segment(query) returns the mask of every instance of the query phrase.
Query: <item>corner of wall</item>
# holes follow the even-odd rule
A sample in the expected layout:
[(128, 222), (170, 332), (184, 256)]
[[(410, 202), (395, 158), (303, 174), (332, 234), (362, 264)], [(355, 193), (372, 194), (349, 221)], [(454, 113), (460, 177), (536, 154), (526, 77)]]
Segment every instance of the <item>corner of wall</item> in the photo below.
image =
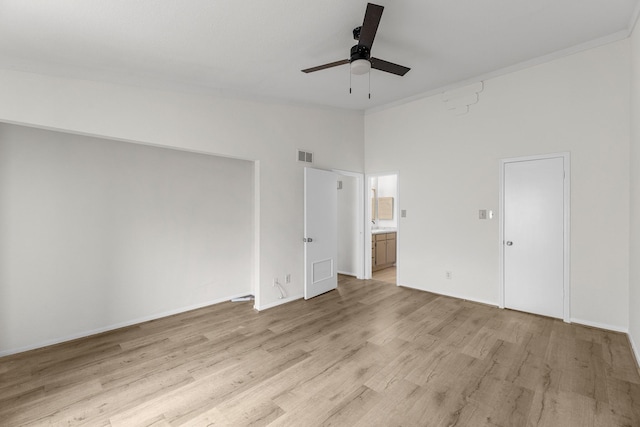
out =
[(630, 344), (636, 365), (639, 375), (640, 373), (640, 349), (635, 342), (632, 335), (628, 333), (628, 336)]
[(640, 220), (638, 216), (640, 210), (640, 150), (640, 28), (637, 24), (637, 20), (640, 13), (640, 3), (630, 25), (631, 86), (630, 113), (630, 240), (629, 255), (630, 259), (629, 268), (629, 331), (628, 335), (637, 364), (640, 363), (640, 322), (640, 314), (636, 309), (640, 304), (640, 265), (637, 261), (640, 257)]

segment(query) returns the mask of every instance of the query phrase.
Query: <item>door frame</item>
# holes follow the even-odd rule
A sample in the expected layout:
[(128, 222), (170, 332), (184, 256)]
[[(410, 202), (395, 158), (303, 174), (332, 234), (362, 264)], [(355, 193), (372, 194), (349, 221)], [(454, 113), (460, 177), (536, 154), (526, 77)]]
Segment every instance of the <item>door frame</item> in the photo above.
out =
[(563, 202), (564, 202), (563, 225), (563, 321), (567, 323), (571, 323), (570, 310), (570, 221), (570, 152), (556, 153), (501, 159), (499, 171), (499, 254), (500, 308), (505, 308), (504, 247), (505, 238), (504, 233), (504, 168), (507, 163), (514, 163), (527, 161), (544, 160), (562, 157), (565, 177), (563, 187)]
[(339, 175), (344, 176), (352, 177), (356, 179), (356, 186), (357, 190), (356, 194), (357, 204), (356, 227), (358, 234), (356, 237), (356, 253), (358, 254), (358, 258), (356, 261), (356, 279), (365, 279), (365, 261), (366, 259), (364, 250), (365, 238), (364, 223), (366, 215), (364, 211), (364, 207), (366, 202), (364, 198), (364, 174), (362, 173), (336, 169), (332, 169), (332, 171)]
[(253, 197), (253, 249), (252, 284), (254, 299), (254, 303), (253, 308), (258, 311), (262, 308), (261, 304), (262, 300), (262, 293), (260, 285), (260, 273), (261, 255), (260, 248), (261, 244), (260, 240), (261, 228), (260, 230), (261, 218), (260, 203), (261, 205), (260, 192), (261, 175), (260, 160), (254, 161), (253, 176), (253, 188), (254, 192)]
[(369, 219), (371, 216), (371, 204), (369, 201), (369, 196), (371, 192), (371, 178), (383, 176), (395, 175), (397, 180), (396, 183), (396, 199), (394, 202), (394, 209), (398, 214), (396, 232), (396, 286), (400, 286), (400, 275), (401, 263), (398, 255), (401, 243), (401, 236), (400, 231), (401, 225), (400, 216), (401, 210), (399, 209), (400, 203), (400, 175), (399, 171), (391, 171), (387, 172), (368, 173), (365, 177), (366, 189), (363, 196), (365, 206), (364, 213), (365, 234), (364, 245), (364, 279), (372, 279), (372, 265), (371, 260), (372, 242), (372, 225)]

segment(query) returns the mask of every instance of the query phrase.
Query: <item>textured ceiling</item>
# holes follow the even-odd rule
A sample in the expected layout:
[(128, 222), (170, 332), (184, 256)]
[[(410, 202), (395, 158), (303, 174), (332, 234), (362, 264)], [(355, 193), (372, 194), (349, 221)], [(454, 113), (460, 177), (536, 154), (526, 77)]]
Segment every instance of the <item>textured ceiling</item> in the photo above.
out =
[(301, 73), (301, 69), (347, 58), (353, 44), (352, 29), (362, 24), (367, 2), (338, 0), (248, 0), (0, 0), (0, 67), (60, 76), (243, 97), (273, 99), (291, 102), (361, 110), (371, 109), (496, 73), (501, 70), (561, 52), (623, 38), (628, 35), (639, 0), (377, 0), (385, 8), (371, 55), (412, 68), (404, 78), (374, 70), (370, 73), (371, 96), (369, 100), (369, 75), (352, 77), (353, 94), (349, 94), (350, 76), (347, 65), (308, 74)]

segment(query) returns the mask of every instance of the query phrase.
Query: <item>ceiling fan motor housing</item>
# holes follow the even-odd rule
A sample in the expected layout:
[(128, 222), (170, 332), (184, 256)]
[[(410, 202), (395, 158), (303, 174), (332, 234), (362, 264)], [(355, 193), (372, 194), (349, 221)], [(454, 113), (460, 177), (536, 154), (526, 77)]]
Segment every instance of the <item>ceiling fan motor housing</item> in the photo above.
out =
[(361, 45), (357, 44), (359, 45), (355, 45), (351, 48), (350, 55), (350, 62), (352, 62), (359, 59), (369, 60), (370, 58), (370, 49), (365, 46)]

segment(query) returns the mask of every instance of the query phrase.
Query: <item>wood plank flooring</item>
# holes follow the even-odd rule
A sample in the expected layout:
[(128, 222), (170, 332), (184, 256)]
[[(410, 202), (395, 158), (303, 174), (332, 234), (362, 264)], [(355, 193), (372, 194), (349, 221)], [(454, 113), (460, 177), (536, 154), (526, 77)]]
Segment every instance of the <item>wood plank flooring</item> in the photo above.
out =
[(381, 270), (376, 271), (372, 273), (372, 279), (383, 282), (394, 284), (396, 284), (396, 278), (397, 274), (395, 265)]
[(253, 310), (251, 303), (225, 303), (75, 341), (0, 359), (0, 426), (71, 425), (110, 426), (314, 426), (318, 425), (351, 426), (640, 426), (640, 378), (625, 335), (565, 323), (561, 321), (487, 306), (378, 282), (342, 277), (338, 289), (308, 301), (301, 300), (258, 313)]

